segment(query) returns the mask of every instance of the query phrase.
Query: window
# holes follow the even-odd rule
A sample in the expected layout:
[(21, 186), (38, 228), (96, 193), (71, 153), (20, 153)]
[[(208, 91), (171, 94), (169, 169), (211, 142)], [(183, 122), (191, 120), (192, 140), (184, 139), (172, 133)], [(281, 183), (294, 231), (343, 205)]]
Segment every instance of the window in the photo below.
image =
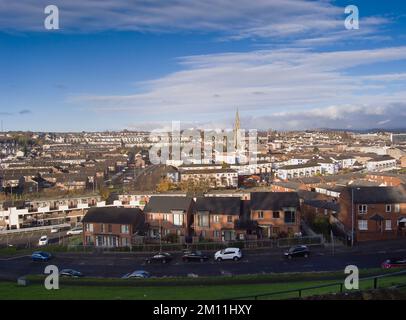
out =
[(209, 227), (209, 215), (205, 214), (199, 214), (198, 217), (198, 226), (201, 227)]
[(101, 233), (104, 233), (105, 232), (105, 228), (104, 224), (102, 224), (100, 225)]
[(361, 230), (368, 230), (368, 221), (366, 220), (359, 220), (358, 223), (358, 229)]
[(284, 213), (285, 217), (284, 221), (286, 222), (284, 223), (295, 223), (296, 219), (295, 221), (295, 211), (285, 211)]
[(86, 224), (85, 226), (85, 230), (88, 232), (93, 232), (93, 224)]
[(232, 216), (228, 215), (230, 216), (227, 216), (227, 223), (232, 223), (233, 219), (232, 220)]
[(124, 234), (128, 234), (129, 232), (129, 225), (121, 225), (121, 233)]
[(358, 210), (360, 214), (364, 214), (367, 213), (367, 205), (363, 204), (365, 205), (360, 205), (358, 206)]
[(163, 220), (165, 221), (169, 221), (169, 215), (167, 214), (163, 214)]
[(393, 210), (397, 213), (401, 212), (400, 211), (400, 204), (395, 204), (395, 210)]
[(391, 205), (389, 204), (388, 203), (385, 207), (386, 212), (389, 213), (393, 210), (391, 210)]
[(280, 228), (278, 227), (273, 227), (272, 229), (272, 233), (276, 235), (278, 235), (280, 232)]
[(112, 231), (112, 225), (110, 224), (108, 224), (108, 232), (111, 233)]
[(221, 232), (217, 230), (215, 230), (214, 233), (214, 238), (220, 238), (221, 236)]
[(280, 217), (280, 212), (278, 211), (274, 211), (273, 214), (273, 219), (279, 219)]
[(385, 220), (385, 230), (392, 230), (392, 221), (390, 220)]
[(184, 217), (183, 214), (173, 214), (173, 218), (174, 220), (173, 224), (178, 226), (182, 226), (184, 221)]
[(219, 215), (214, 215), (213, 217), (213, 221), (214, 223), (218, 223), (220, 219), (219, 220)]
[(263, 219), (264, 217), (263, 211), (259, 211), (258, 214), (258, 219)]

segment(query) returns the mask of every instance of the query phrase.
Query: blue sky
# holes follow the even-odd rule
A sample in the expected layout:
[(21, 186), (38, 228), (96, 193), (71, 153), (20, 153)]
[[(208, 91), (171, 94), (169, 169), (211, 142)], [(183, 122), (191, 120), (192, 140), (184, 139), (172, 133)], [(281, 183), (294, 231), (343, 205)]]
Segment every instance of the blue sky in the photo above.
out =
[[(51, 2), (59, 7), (60, 29), (51, 31), (43, 28), (45, 6), (51, 3), (45, 0), (23, 0), (10, 4), (0, 0), (0, 115), (5, 130), (62, 131), (142, 129), (165, 127), (172, 121), (181, 121), (185, 127), (230, 127), (236, 108), (240, 111), (243, 127), (250, 128), (300, 129), (321, 127), (362, 129), (369, 128), (405, 128), (406, 112), (406, 4), (402, 1), (373, 1), (233, 0), (182, 1), (178, 0), (133, 1), (125, 0), (58, 0)], [(360, 13), (360, 30), (344, 29), (344, 7), (350, 4), (358, 6)]]

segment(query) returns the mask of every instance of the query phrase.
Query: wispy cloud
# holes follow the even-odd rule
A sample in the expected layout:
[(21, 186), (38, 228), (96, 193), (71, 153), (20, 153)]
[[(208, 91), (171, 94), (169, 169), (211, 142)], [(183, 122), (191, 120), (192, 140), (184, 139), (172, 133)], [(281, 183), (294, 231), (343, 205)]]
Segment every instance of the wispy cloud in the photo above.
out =
[[(137, 94), (114, 96), (80, 96), (73, 99), (74, 103), (80, 103), (97, 112), (132, 112), (143, 115), (146, 119), (158, 118), (189, 120), (202, 116), (211, 117), (215, 114), (223, 116), (234, 112), (237, 106), (244, 112), (252, 112), (265, 115), (283, 111), (308, 110), (333, 106), (376, 106), (404, 101), (406, 93), (399, 84), (406, 80), (403, 74), (386, 74), (358, 75), (347, 72), (352, 68), (360, 66), (406, 59), (406, 47), (394, 47), (370, 50), (316, 52), (302, 49), (268, 50), (250, 52), (192, 56), (180, 59), (182, 70), (152, 81), (143, 82), (138, 85), (143, 91)], [(336, 108), (337, 114), (344, 112)]]

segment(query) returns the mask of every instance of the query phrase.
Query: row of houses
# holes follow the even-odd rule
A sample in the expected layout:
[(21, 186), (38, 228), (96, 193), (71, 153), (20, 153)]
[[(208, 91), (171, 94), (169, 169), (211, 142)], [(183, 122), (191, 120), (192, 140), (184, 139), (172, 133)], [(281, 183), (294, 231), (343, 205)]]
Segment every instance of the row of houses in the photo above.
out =
[(141, 236), (150, 239), (162, 239), (174, 237), (181, 242), (193, 242), (205, 240), (212, 241), (223, 241), (265, 238), (293, 235), (300, 233), (300, 201), (297, 193), (288, 193), (256, 192), (250, 194), (249, 200), (242, 200), (239, 195), (231, 197), (205, 197), (193, 198), (185, 196), (151, 196), (144, 208), (91, 208), (83, 219), (84, 239), (84, 245), (109, 246), (125, 246), (136, 241)]

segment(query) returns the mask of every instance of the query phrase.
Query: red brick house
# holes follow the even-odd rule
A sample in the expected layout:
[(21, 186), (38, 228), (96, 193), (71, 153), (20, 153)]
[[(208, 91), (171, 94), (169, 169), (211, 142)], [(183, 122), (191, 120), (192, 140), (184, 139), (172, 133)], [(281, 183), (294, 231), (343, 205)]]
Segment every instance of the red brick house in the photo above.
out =
[(194, 223), (193, 225), (194, 235), (200, 239), (208, 239), (216, 241), (227, 241), (245, 238), (245, 231), (236, 229), (236, 223), (240, 220), (241, 208), (241, 201), (240, 197), (202, 197), (196, 199), (196, 209), (194, 215)]
[(135, 238), (144, 235), (146, 228), (144, 215), (140, 209), (136, 208), (125, 208), (102, 207), (89, 209), (83, 219), (83, 241), (84, 245), (94, 245), (97, 247), (128, 247), (135, 243)]
[(276, 237), (282, 234), (293, 235), (300, 232), (300, 203), (298, 193), (294, 192), (256, 192), (251, 193), (250, 202), (250, 219), (256, 222), (260, 228), (261, 232), (259, 236), (265, 238)]
[(406, 192), (403, 185), (398, 187), (369, 187), (347, 188), (341, 192), (339, 200), (340, 206), (340, 212), (337, 218), (345, 227), (350, 238), (352, 231), (352, 225), (354, 225), (354, 241), (378, 240), (391, 239), (406, 236)]
[(191, 236), (191, 228), (193, 221), (194, 205), (195, 203), (192, 198), (183, 196), (152, 196), (144, 208), (145, 218), (149, 226), (148, 235), (152, 238), (164, 237), (170, 235), (170, 234), (178, 236), (180, 242), (184, 242), (187, 238)]

